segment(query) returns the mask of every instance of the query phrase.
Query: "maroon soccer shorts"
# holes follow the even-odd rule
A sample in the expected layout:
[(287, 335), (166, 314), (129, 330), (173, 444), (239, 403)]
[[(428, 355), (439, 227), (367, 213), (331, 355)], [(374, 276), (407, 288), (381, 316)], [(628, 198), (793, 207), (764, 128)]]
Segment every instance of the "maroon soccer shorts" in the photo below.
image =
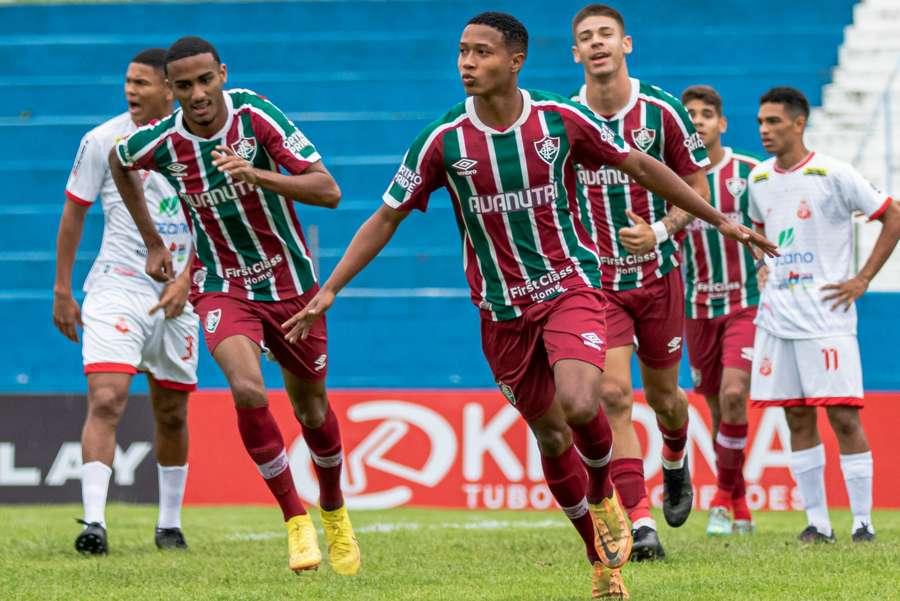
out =
[(531, 421), (543, 415), (552, 404), (555, 393), (553, 366), (561, 359), (577, 359), (603, 369), (605, 364), (606, 341), (604, 316), (607, 303), (602, 292), (592, 288), (583, 288), (566, 292), (550, 300), (530, 306), (519, 318), (497, 322), (483, 319), (481, 325), (483, 350), (498, 385), (506, 398), (522, 415), (526, 421)]
[(756, 305), (726, 315), (708, 319), (686, 319), (685, 336), (695, 391), (706, 396), (714, 396), (719, 394), (723, 368), (730, 367), (750, 372), (752, 363), (755, 330), (754, 321), (757, 311)]
[(281, 301), (252, 301), (220, 293), (200, 293), (191, 298), (199, 318), (208, 348), (211, 354), (219, 344), (228, 337), (239, 335), (245, 336), (270, 353), (281, 366), (298, 378), (305, 380), (322, 380), (327, 374), (327, 331), (324, 316), (314, 323), (306, 339), (293, 344), (288, 343), (281, 328), (282, 323), (306, 306), (318, 290), (316, 286), (301, 296)]
[(609, 304), (606, 315), (609, 348), (613, 348), (635, 344), (637, 355), (644, 364), (653, 369), (666, 369), (679, 363), (681, 358), (684, 320), (684, 295), (682, 277), (679, 269), (672, 269), (668, 274), (641, 287), (622, 291), (605, 290)]

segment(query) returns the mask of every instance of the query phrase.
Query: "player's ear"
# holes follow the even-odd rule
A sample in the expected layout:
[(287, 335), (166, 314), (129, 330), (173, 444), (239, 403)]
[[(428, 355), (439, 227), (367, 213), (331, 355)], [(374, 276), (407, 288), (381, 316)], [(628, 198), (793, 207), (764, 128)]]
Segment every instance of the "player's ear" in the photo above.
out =
[(719, 127), (718, 127), (720, 134), (723, 134), (727, 132), (727, 130), (728, 124), (727, 119), (724, 115), (720, 115), (719, 120)]
[(623, 51), (625, 55), (630, 55), (633, 50), (633, 43), (631, 35), (625, 35), (623, 38)]
[(525, 52), (514, 52), (511, 57), (511, 70), (514, 74), (520, 72), (523, 66), (525, 59)]
[(227, 65), (223, 63), (220, 66), (220, 75), (223, 82), (224, 83), (228, 82), (227, 81)]
[(575, 45), (573, 45), (572, 48), (573, 59), (576, 64), (581, 64), (580, 56)]

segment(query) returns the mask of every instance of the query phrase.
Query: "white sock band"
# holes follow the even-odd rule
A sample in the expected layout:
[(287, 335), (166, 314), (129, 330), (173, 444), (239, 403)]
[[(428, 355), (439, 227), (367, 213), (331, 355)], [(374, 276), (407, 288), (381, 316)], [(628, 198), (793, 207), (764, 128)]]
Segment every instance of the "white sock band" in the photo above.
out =
[(105, 507), (107, 499), (109, 481), (112, 474), (112, 468), (99, 461), (92, 461), (82, 465), (81, 472), (81, 479), (82, 497), (84, 509), (84, 521), (89, 523), (98, 522), (105, 527)]
[(824, 445), (820, 444), (812, 448), (791, 452), (791, 470), (800, 490), (806, 512), (809, 525), (815, 526), (822, 533), (829, 536), (832, 530), (828, 512), (826, 492), (824, 480), (825, 456)]
[(270, 479), (275, 477), (285, 471), (290, 466), (284, 449), (282, 449), (278, 456), (266, 463), (257, 465), (259, 471), (264, 479)]
[(188, 469), (187, 464), (180, 466), (162, 466), (158, 464), (159, 502), (159, 515), (157, 524), (158, 528), (181, 528), (181, 513)]
[(870, 451), (863, 453), (840, 455), (841, 468), (844, 478), (853, 515), (852, 531), (856, 531), (859, 527), (866, 526), (874, 533), (871, 522), (873, 475), (873, 459)]
[(585, 496), (577, 505), (570, 507), (562, 507), (562, 509), (570, 520), (575, 520), (585, 515), (588, 511), (588, 502)]
[(609, 451), (605, 457), (598, 459), (592, 459), (585, 456), (576, 446), (575, 449), (577, 453), (580, 457), (583, 463), (589, 467), (600, 468), (608, 465), (611, 459), (612, 455), (612, 447)]
[(330, 456), (318, 456), (310, 450), (310, 454), (313, 461), (317, 466), (324, 468), (331, 468), (336, 467), (342, 463), (342, 451)]

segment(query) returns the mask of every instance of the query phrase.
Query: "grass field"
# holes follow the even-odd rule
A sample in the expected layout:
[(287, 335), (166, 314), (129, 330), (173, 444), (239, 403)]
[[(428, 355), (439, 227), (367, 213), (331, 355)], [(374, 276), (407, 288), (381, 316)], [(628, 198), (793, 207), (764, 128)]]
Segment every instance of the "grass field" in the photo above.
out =
[[(4, 543), (0, 552), (0, 599), (5, 601), (94, 600), (150, 601), (191, 600), (279, 601), (286, 600), (504, 600), (565, 601), (590, 598), (589, 570), (574, 531), (557, 512), (472, 512), (405, 509), (373, 512), (357, 511), (353, 516), (363, 550), (364, 566), (357, 578), (341, 578), (324, 565), (319, 571), (294, 576), (286, 566), (286, 540), (277, 509), (264, 507), (187, 508), (184, 517), (190, 551), (159, 553), (151, 542), (156, 511), (152, 506), (112, 505), (108, 510), (111, 554), (106, 557), (80, 557), (71, 546), (79, 528), (72, 519), (81, 514), (78, 505), (60, 506), (0, 506)], [(880, 539), (872, 545), (852, 545), (849, 540), (850, 516), (845, 512), (832, 512), (839, 539), (837, 545), (802, 548), (793, 539), (804, 524), (800, 513), (758, 514), (758, 532), (750, 538), (711, 541), (704, 536), (705, 514), (697, 513), (682, 529), (661, 531), (671, 559), (662, 563), (629, 565), (624, 576), (635, 600), (867, 600), (892, 601), (900, 598), (900, 512), (878, 512), (874, 518)]]

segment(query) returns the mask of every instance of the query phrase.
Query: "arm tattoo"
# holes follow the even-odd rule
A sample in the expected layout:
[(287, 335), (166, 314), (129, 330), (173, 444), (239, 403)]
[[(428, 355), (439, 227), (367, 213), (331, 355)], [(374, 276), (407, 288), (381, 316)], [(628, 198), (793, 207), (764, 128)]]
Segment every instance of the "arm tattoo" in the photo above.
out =
[(678, 207), (672, 206), (666, 215), (660, 220), (663, 222), (670, 237), (682, 230), (696, 218), (694, 216)]

